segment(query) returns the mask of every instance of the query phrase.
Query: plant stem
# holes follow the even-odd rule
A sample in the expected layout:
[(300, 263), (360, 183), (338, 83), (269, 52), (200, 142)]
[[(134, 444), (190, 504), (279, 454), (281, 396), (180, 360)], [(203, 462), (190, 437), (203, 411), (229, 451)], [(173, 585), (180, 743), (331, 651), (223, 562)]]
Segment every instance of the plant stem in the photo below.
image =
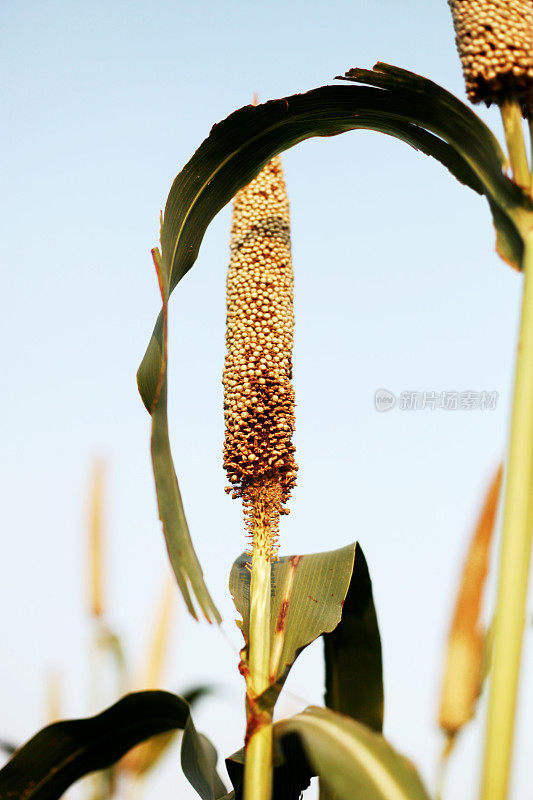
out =
[(530, 157), (532, 164), (530, 176), (530, 194), (533, 194), (533, 118), (531, 115), (528, 119), (528, 125), (530, 140)]
[(515, 383), (506, 487), (505, 491), (497, 600), (494, 627), (494, 645), (481, 791), (481, 800), (504, 800), (507, 794), (511, 761), (513, 734), (525, 614), (532, 534), (529, 498), (533, 473), (533, 233), (526, 238), (523, 262), (524, 280), (521, 321), (516, 363)]
[(528, 190), (530, 185), (530, 175), (522, 125), (522, 117), (520, 107), (515, 98), (504, 100), (500, 107), (511, 167), (513, 172), (513, 176), (516, 183)]
[(270, 549), (266, 541), (270, 532), (261, 519), (254, 524), (250, 589), (250, 613), (248, 659), (249, 676), (248, 681), (248, 726), (249, 738), (247, 742), (244, 781), (244, 800), (270, 800), (272, 783), (272, 719), (271, 714), (256, 707), (255, 700), (269, 687), (271, 574)]

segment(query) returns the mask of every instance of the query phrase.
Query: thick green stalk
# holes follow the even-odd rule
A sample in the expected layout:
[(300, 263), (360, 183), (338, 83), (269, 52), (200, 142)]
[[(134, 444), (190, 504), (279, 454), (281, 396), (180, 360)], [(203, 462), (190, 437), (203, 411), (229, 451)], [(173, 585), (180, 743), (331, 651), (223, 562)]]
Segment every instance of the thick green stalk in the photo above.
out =
[(526, 605), (532, 534), (529, 498), (533, 473), (533, 233), (526, 238), (523, 264), (524, 280), (521, 321), (517, 355), (513, 407), (507, 476), (504, 503), (497, 603), (495, 616), (493, 656), (481, 791), (481, 800), (504, 800), (507, 795), (511, 763), (514, 726)]
[(250, 611), (248, 661), (249, 674), (247, 683), (248, 697), (248, 738), (247, 742), (244, 781), (244, 800), (270, 800), (272, 785), (272, 720), (271, 715), (257, 708), (254, 702), (269, 686), (270, 634), (271, 565), (269, 548), (265, 546), (265, 531), (260, 524), (253, 532), (253, 542), (250, 589)]
[(515, 99), (509, 99), (503, 101), (500, 107), (510, 162), (515, 182), (528, 190), (530, 185), (530, 174), (522, 126), (522, 117), (520, 107), (518, 103)]

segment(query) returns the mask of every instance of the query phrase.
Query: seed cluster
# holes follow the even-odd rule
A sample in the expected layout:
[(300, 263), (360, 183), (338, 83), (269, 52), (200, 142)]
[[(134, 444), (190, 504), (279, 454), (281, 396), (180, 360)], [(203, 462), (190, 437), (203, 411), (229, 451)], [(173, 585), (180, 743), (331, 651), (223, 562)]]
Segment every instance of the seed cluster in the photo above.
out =
[(524, 114), (528, 114), (533, 104), (533, 3), (529, 0), (448, 0), (451, 8), (456, 35), (456, 42), (463, 68), (468, 96), (472, 102), (500, 103), (507, 97), (514, 95), (522, 104)]
[(248, 528), (251, 533), (257, 515), (267, 520), (275, 536), (279, 514), (288, 513), (284, 507), (295, 484), (297, 471), (291, 439), (294, 429), (294, 391), (291, 383), (294, 318), (293, 309), (293, 276), (290, 243), (289, 206), (279, 157), (275, 157), (250, 184), (235, 196), (230, 248), (231, 254), (227, 280), (227, 320), (226, 339), (227, 351), (223, 376), (225, 429), (224, 464), (231, 486), (226, 489), (235, 497), (242, 497)]

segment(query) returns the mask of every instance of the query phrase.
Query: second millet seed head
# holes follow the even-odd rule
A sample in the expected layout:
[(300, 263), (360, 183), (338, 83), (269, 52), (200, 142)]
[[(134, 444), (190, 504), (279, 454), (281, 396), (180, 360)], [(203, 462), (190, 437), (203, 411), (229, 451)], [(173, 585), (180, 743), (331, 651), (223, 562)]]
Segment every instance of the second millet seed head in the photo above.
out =
[(533, 0), (449, 0), (456, 34), (456, 42), (462, 65), (469, 99), (475, 103), (481, 102), (501, 104), (504, 100), (516, 98), (521, 104), (524, 115), (529, 117), (533, 104)]

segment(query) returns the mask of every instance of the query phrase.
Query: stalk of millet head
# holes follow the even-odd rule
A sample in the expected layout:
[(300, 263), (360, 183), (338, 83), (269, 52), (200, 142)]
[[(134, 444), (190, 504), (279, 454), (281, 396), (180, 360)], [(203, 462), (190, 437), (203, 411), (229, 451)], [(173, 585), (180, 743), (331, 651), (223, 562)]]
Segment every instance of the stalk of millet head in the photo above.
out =
[(493, 103), (500, 105), (507, 99), (514, 98), (520, 103), (524, 116), (529, 116), (533, 103), (533, 3), (529, 0), (448, 0), (451, 8), (456, 36), (456, 42), (463, 69), (469, 99), (475, 103), (483, 101), (489, 105)]
[(270, 711), (260, 708), (256, 699), (269, 688), (271, 563), (277, 552), (277, 538), (280, 514), (287, 513), (286, 504), (295, 483), (297, 470), (291, 438), (294, 430), (294, 391), (292, 386), (293, 304), (293, 277), (290, 245), (289, 206), (279, 157), (275, 157), (248, 186), (235, 196), (231, 241), (231, 255), (227, 283), (227, 352), (223, 377), (225, 417), (224, 465), (231, 485), (226, 489), (235, 497), (242, 498), (247, 531), (251, 539), (250, 597), (248, 642), (244, 656), (247, 693), (246, 759), (244, 777), (244, 800), (270, 800), (272, 780), (272, 717)]
[(291, 438), (294, 430), (294, 391), (291, 383), (294, 317), (293, 310), (293, 275), (290, 245), (289, 205), (279, 156), (272, 159), (256, 178), (235, 196), (230, 248), (231, 254), (227, 280), (227, 351), (223, 376), (225, 428), (224, 465), (231, 485), (225, 490), (243, 501), (247, 531), (252, 538), (252, 546), (261, 549), (268, 560), (275, 557), (279, 517), (288, 512), (285, 507), (295, 483), (297, 470)]

